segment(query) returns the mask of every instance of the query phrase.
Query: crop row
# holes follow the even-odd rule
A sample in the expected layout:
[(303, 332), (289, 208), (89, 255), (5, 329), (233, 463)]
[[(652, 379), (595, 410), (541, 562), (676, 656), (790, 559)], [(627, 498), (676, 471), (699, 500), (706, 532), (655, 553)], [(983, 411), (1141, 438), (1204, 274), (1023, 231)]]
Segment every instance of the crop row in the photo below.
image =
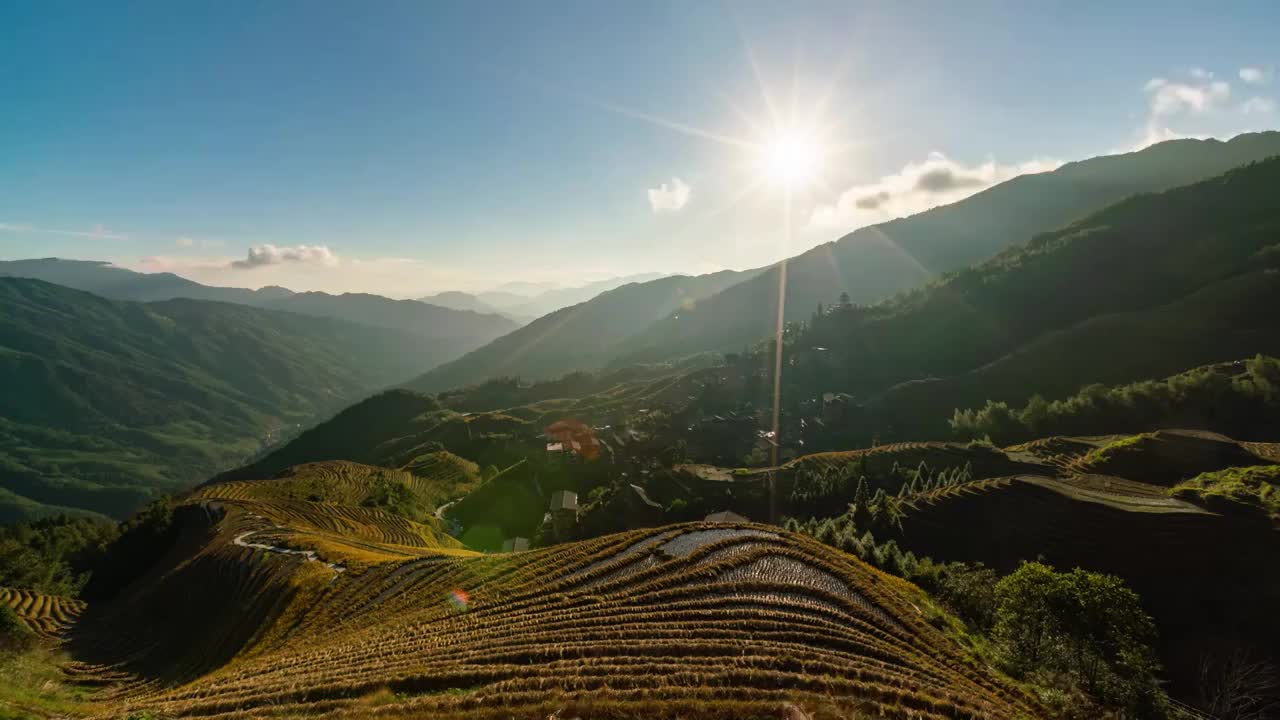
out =
[[(902, 583), (815, 542), (770, 527), (689, 525), (633, 532), (525, 553), (469, 558), (439, 555), (374, 562), (336, 574), (298, 557), (251, 551), (228, 540), (251, 531), (267, 543), (308, 543), (321, 525), (343, 543), (377, 545), (368, 531), (352, 538), (354, 524), (383, 525), (384, 519), (343, 508), (326, 521), (312, 516), (333, 507), (314, 503), (230, 501), (224, 528), (176, 573), (197, 573), (209, 593), (187, 599), (156, 589), (151, 600), (138, 596), (135, 623), (147, 615), (147, 602), (163, 602), (166, 614), (221, 623), (240, 639), (235, 646), (195, 628), (187, 652), (213, 656), (239, 648), (218, 667), (202, 668), (188, 657), (168, 658), (185, 673), (182, 685), (135, 684), (104, 694), (122, 712), (243, 717), (292, 707), (299, 714), (326, 712), (359, 714), (359, 697), (384, 689), (403, 694), (393, 705), (425, 717), (495, 706), (537, 706), (549, 697), (610, 698), (619, 702), (713, 698), (730, 703), (830, 696), (896, 717), (1013, 717), (1030, 704), (931, 628), (902, 594)], [(119, 640), (119, 655), (151, 653), (143, 636)], [(128, 632), (132, 621), (119, 616), (120, 626), (103, 632)], [(445, 600), (464, 590), (462, 606)]]
[(34, 590), (0, 587), (0, 603), (11, 608), (22, 622), (32, 631), (45, 636), (54, 636), (59, 634), (71, 625), (83, 611), (85, 606), (82, 601), (44, 594)]

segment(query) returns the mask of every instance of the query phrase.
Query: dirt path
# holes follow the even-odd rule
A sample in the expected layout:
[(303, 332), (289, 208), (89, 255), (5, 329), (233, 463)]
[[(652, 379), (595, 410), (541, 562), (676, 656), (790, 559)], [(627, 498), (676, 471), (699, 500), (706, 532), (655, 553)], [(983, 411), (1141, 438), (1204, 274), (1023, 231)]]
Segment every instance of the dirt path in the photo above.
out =
[(346, 568), (336, 563), (330, 563), (322, 561), (314, 550), (299, 550), (261, 543), (246, 542), (246, 538), (253, 535), (258, 531), (247, 531), (233, 538), (233, 544), (238, 546), (262, 550), (281, 554), (302, 556), (307, 562), (321, 562), (336, 574), (344, 573)]

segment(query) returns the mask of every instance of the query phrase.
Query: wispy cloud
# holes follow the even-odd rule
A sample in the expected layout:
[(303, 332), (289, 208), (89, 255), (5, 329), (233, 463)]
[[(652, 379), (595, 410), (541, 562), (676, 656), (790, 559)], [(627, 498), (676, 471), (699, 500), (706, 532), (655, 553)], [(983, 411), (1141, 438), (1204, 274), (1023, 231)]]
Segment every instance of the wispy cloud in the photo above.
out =
[(950, 159), (941, 153), (933, 152), (923, 162), (909, 163), (900, 171), (870, 183), (853, 186), (841, 193), (835, 203), (817, 206), (811, 213), (809, 224), (816, 227), (849, 230), (917, 213), (938, 206), (955, 202), (1001, 182), (1023, 174), (1049, 171), (1061, 166), (1060, 160), (1038, 159), (1016, 164), (1000, 164), (993, 160), (970, 166)]
[(175, 255), (156, 255), (140, 258), (115, 260), (116, 265), (144, 272), (171, 272), (206, 284), (218, 286), (255, 287), (279, 285), (295, 290), (319, 290), (333, 293), (364, 292), (394, 297), (417, 297), (446, 289), (476, 290), (492, 285), (496, 276), (492, 267), (472, 268), (408, 258), (387, 257), (357, 258), (342, 257), (336, 264), (308, 264), (288, 261), (259, 265), (252, 273), (231, 264), (244, 261), (217, 255), (192, 255), (184, 253)]
[(1193, 69), (1192, 75), (1195, 81), (1186, 83), (1173, 81), (1160, 77), (1154, 78), (1146, 84), (1145, 89), (1151, 96), (1151, 114), (1155, 117), (1165, 117), (1185, 112), (1204, 112), (1224, 105), (1229, 101), (1231, 94), (1230, 83), (1212, 79), (1212, 74), (1201, 70), (1198, 77)]
[(91, 229), (86, 231), (80, 230), (68, 230), (34, 226), (29, 224), (0, 223), (0, 231), (34, 233), (100, 239), (128, 239), (128, 235), (112, 231), (101, 225), (96, 225)]
[(325, 245), (276, 246), (270, 243), (249, 248), (245, 259), (232, 261), (228, 267), (241, 270), (281, 264), (298, 264), (334, 267), (339, 264), (339, 257)]
[(175, 247), (186, 249), (199, 248), (207, 250), (223, 248), (226, 244), (225, 241), (216, 239), (202, 238), (194, 238), (190, 236), (185, 235), (177, 237), (174, 242)]
[(1244, 82), (1251, 85), (1265, 85), (1271, 80), (1271, 71), (1260, 67), (1242, 67), (1238, 72), (1240, 79)]
[[(1227, 80), (1217, 79), (1214, 73), (1202, 68), (1192, 68), (1182, 80), (1156, 77), (1146, 83), (1142, 91), (1147, 95), (1148, 111), (1135, 145), (1119, 151), (1138, 150), (1163, 141), (1186, 138), (1230, 137), (1243, 132), (1265, 129), (1271, 121), (1264, 117), (1275, 113), (1277, 106), (1275, 99), (1256, 95), (1237, 101), (1232, 85)], [(1238, 70), (1239, 78), (1247, 85), (1263, 85), (1270, 81), (1270, 71), (1257, 67), (1245, 67)]]
[(653, 212), (658, 213), (680, 211), (689, 201), (691, 194), (691, 187), (678, 177), (673, 177), (669, 184), (664, 182), (657, 188), (651, 188), (647, 190), (648, 198)]
[(1272, 99), (1263, 97), (1252, 97), (1245, 101), (1241, 106), (1241, 112), (1247, 115), (1261, 115), (1275, 113), (1277, 106), (1276, 101)]

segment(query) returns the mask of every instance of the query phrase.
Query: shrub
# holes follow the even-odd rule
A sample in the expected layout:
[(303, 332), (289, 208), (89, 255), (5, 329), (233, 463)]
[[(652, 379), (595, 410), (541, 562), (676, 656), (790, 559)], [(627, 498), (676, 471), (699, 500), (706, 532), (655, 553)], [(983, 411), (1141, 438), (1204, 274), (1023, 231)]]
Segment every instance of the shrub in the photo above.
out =
[(412, 520), (423, 520), (431, 511), (420, 497), (404, 478), (381, 472), (373, 478), (370, 490), (362, 504), (369, 507), (376, 507)]
[(1041, 436), (1127, 432), (1158, 428), (1170, 422), (1196, 418), (1207, 428), (1235, 436), (1256, 433), (1271, 422), (1280, 408), (1280, 359), (1259, 355), (1242, 363), (1243, 372), (1212, 366), (1198, 368), (1160, 380), (1151, 380), (1110, 387), (1095, 384), (1084, 387), (1076, 395), (1062, 400), (1049, 401), (1034, 395), (1023, 408), (1011, 408), (1007, 403), (990, 401), (981, 409), (956, 409), (949, 422), (953, 433), (964, 438), (990, 437), (1001, 443), (1017, 442)]
[(120, 534), (106, 549), (102, 560), (95, 568), (83, 593), (86, 598), (96, 601), (108, 599), (141, 576), (165, 554), (172, 545), (177, 536), (177, 527), (174, 521), (174, 507), (171, 498), (164, 497), (148, 505), (122, 524)]
[(0, 603), (0, 652), (18, 652), (29, 646), (34, 641), (34, 636), (10, 606)]
[(1070, 685), (1077, 681), (1090, 696), (1105, 704), (1122, 707), (1144, 718), (1159, 712), (1162, 697), (1155, 678), (1158, 667), (1151, 647), (1156, 635), (1152, 619), (1143, 611), (1139, 597), (1117, 577), (1078, 569), (1062, 574), (1043, 564), (1028, 561), (995, 585), (996, 608), (993, 635), (1008, 669), (1015, 675), (1055, 678), (1054, 685)]

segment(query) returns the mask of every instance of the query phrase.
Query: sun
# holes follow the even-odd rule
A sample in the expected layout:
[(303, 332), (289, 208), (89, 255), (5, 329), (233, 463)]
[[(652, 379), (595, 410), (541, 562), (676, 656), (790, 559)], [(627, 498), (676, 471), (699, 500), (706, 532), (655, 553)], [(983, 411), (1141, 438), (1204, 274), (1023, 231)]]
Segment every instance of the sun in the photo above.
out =
[(761, 146), (759, 159), (761, 172), (767, 180), (790, 187), (802, 186), (813, 182), (818, 176), (821, 170), (823, 155), (821, 145), (815, 138), (799, 132), (786, 132), (778, 135)]

